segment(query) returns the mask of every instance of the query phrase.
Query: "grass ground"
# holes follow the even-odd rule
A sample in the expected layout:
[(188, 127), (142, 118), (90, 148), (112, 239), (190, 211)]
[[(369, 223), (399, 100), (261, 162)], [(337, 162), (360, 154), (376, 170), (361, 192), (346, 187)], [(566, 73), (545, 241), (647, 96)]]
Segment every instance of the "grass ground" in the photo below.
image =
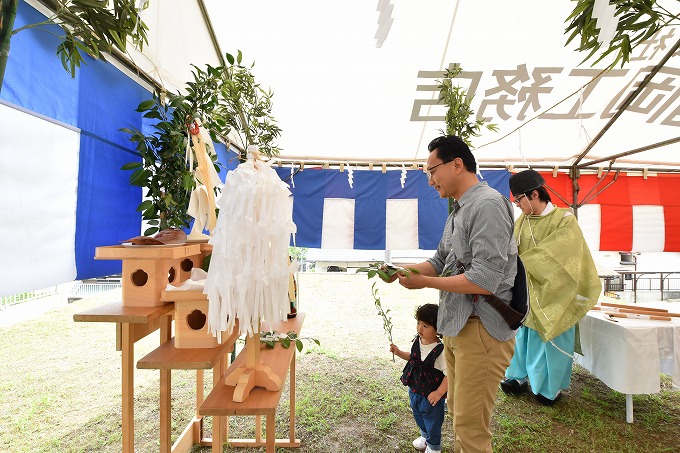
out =
[[(419, 435), (408, 406), (407, 392), (398, 380), (404, 361), (392, 361), (382, 323), (373, 304), (369, 282), (364, 275), (330, 274), (302, 274), (300, 280), (300, 309), (307, 314), (301, 335), (321, 340), (320, 347), (309, 342), (297, 360), (297, 434), (303, 443), (301, 449), (287, 451), (335, 453), (346, 452), (411, 452), (411, 440)], [(120, 353), (115, 351), (115, 326), (107, 323), (73, 323), (73, 314), (102, 303), (107, 296), (77, 302), (41, 315), (32, 320), (0, 329), (0, 452), (120, 452)], [(625, 395), (612, 391), (582, 368), (575, 365), (569, 394), (553, 408), (540, 407), (530, 396), (508, 397), (499, 391), (493, 420), (494, 452), (680, 452), (680, 393), (670, 391), (670, 379), (664, 376), (661, 394), (634, 396), (636, 423), (625, 423)], [(151, 370), (135, 370), (135, 447), (138, 452), (158, 452), (159, 372)], [(413, 311), (417, 305), (438, 300), (436, 291), (407, 291), (397, 285), (378, 284), (383, 306), (391, 310), (394, 341), (404, 350), (416, 332)], [(173, 436), (179, 435), (194, 414), (195, 372), (173, 370)], [(230, 418), (230, 434), (235, 437), (253, 437), (253, 419), (249, 417)], [(277, 435), (283, 438), (287, 434), (288, 408), (285, 389), (277, 418)], [(156, 348), (159, 337), (155, 333), (137, 343), (136, 359)], [(453, 452), (452, 426), (448, 418), (444, 428), (443, 451)], [(256, 449), (228, 449), (224, 451), (265, 451)], [(194, 452), (209, 452), (209, 448), (195, 447)]]

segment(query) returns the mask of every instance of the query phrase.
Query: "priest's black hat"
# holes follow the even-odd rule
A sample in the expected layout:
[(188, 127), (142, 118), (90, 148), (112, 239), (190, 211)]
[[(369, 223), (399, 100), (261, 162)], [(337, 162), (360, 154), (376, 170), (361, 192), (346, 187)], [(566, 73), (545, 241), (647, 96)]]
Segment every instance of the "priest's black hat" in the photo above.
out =
[(515, 174), (510, 177), (509, 182), (510, 191), (511, 191), (513, 195), (518, 195), (522, 193), (525, 193), (538, 188), (545, 184), (545, 180), (539, 173), (532, 169), (528, 169)]

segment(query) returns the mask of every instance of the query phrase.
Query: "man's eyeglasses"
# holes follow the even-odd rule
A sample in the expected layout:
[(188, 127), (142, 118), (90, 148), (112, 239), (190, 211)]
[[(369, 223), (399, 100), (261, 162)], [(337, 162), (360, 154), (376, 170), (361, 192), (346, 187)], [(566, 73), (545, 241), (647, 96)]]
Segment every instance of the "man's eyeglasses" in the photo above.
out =
[(522, 199), (526, 197), (526, 194), (520, 194), (520, 195), (515, 197), (514, 202), (517, 205), (519, 205)]
[(432, 170), (440, 166), (448, 163), (451, 162), (451, 161), (447, 162), (443, 162), (439, 164), (433, 166), (426, 169), (426, 174), (428, 178), (428, 180), (432, 178)]

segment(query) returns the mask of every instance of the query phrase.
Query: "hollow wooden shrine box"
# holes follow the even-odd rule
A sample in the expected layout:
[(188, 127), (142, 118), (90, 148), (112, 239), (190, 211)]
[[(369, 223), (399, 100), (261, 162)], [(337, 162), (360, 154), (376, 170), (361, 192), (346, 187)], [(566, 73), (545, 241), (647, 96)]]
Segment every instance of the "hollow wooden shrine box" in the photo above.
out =
[[(165, 291), (161, 291), (161, 300), (165, 302), (174, 302), (175, 336), (175, 347), (180, 349), (187, 348), (214, 348), (219, 346), (217, 338), (208, 332), (207, 318), (209, 302), (206, 295), (199, 290), (183, 290)], [(227, 331), (223, 331), (222, 335), (223, 340), (228, 337)], [(235, 327), (238, 331), (238, 318), (235, 323)]]
[(192, 267), (200, 267), (203, 259), (210, 252), (212, 245), (201, 243), (188, 243), (190, 244), (159, 246), (108, 246), (96, 248), (95, 259), (116, 260), (122, 260), (122, 306), (149, 307), (162, 305), (167, 302), (161, 300), (161, 292), (169, 284), (177, 286), (190, 277)]

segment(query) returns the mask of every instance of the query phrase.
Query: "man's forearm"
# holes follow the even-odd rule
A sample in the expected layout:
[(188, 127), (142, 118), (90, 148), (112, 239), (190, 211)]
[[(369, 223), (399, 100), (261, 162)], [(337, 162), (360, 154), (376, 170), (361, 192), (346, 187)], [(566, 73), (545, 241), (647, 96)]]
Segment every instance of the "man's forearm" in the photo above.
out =
[(412, 265), (403, 265), (402, 267), (409, 269), (415, 269), (421, 274), (425, 276), (436, 276), (437, 274), (435, 270), (431, 264), (427, 261)]
[(427, 286), (435, 289), (462, 294), (475, 294), (488, 295), (493, 293), (469, 281), (463, 273), (459, 275), (444, 277), (431, 277), (427, 279)]

